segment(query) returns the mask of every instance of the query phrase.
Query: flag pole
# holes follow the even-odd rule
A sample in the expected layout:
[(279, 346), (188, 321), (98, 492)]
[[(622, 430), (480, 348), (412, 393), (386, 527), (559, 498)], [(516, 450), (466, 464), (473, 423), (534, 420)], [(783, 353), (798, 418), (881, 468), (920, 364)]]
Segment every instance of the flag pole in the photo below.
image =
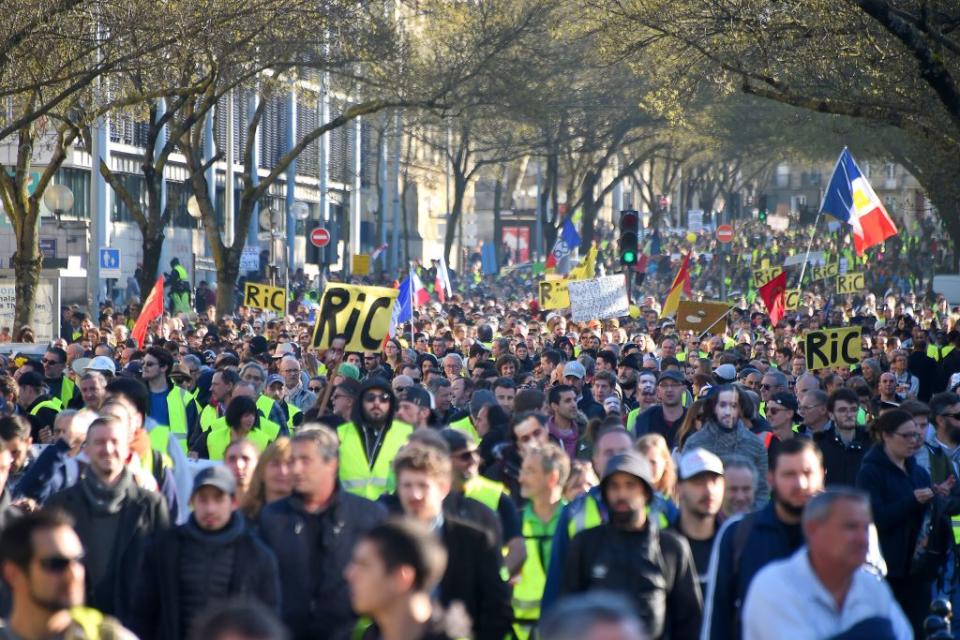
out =
[(717, 325), (720, 321), (724, 319), (737, 307), (731, 306), (726, 312), (719, 317), (704, 330), (699, 336), (698, 340), (702, 340), (705, 335), (707, 335), (713, 327)]
[(822, 208), (818, 212), (808, 245), (806, 251), (804, 259), (801, 267), (800, 276), (797, 285), (798, 289), (802, 288), (803, 278), (808, 262), (812, 247), (812, 244), (816, 236), (816, 232), (822, 213)]
[(408, 293), (409, 297), (408, 298), (411, 309), (411, 315), (409, 319), (411, 329), (410, 334), (410, 348), (415, 350), (414, 329), (414, 324), (413, 320), (414, 316), (415, 300), (414, 296), (415, 292), (412, 263), (408, 263), (408, 287), (409, 291)]

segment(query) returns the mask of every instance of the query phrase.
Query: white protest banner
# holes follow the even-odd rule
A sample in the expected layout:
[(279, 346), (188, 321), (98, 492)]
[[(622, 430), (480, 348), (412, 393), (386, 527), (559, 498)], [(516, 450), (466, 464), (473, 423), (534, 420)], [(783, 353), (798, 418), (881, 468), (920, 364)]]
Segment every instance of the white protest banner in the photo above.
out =
[[(33, 329), (36, 343), (44, 343), (51, 342), (59, 336), (59, 304), (55, 297), (57, 292), (53, 284), (48, 280), (41, 280), (36, 290)], [(11, 281), (0, 281), (0, 326), (15, 328), (15, 317), (16, 303), (15, 282)]]
[[(798, 266), (803, 264), (806, 253), (798, 253), (788, 257), (784, 261), (783, 266), (785, 267)], [(824, 251), (812, 251), (809, 255), (809, 259), (806, 263), (813, 265), (821, 265), (825, 263)]]
[(595, 319), (613, 318), (628, 315), (629, 305), (625, 284), (624, 274), (618, 274), (601, 278), (579, 281), (572, 281), (568, 283), (568, 288), (573, 320), (579, 322)]

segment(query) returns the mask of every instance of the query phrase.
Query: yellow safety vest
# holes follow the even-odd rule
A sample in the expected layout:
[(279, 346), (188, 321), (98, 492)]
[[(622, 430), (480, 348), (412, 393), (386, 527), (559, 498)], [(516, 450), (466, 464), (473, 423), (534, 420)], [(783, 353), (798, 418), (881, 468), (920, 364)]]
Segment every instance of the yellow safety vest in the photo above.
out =
[(475, 442), (479, 442), (481, 439), (472, 422), (472, 420), (469, 415), (450, 424), (450, 427), (461, 431), (471, 436)]
[(76, 395), (76, 384), (69, 378), (65, 376), (62, 378), (61, 391), (59, 398), (63, 407), (67, 407)]
[(599, 506), (595, 498), (591, 494), (586, 494), (579, 510), (569, 519), (568, 528), (568, 535), (571, 540), (579, 532), (602, 525), (604, 521), (600, 511)]
[(220, 417), (216, 407), (212, 403), (203, 408), (200, 414), (200, 427), (203, 432), (208, 432), (216, 420)]
[(375, 501), (381, 494), (395, 491), (396, 481), (392, 467), (393, 461), (399, 450), (407, 441), (413, 430), (412, 426), (395, 419), (386, 430), (379, 450), (373, 463), (367, 460), (366, 453), (358, 428), (351, 421), (340, 425), (337, 430), (340, 442), (339, 465), (339, 479), (345, 489), (354, 494)]
[(170, 425), (157, 424), (149, 433), (152, 448), (162, 454), (166, 452), (169, 439), (171, 435), (178, 441), (184, 453), (188, 453), (187, 437), (188, 433), (185, 392), (177, 386), (172, 386), (166, 397)]
[(540, 618), (542, 597), (546, 584), (546, 579), (550, 557), (549, 548), (545, 549), (546, 553), (541, 554), (541, 544), (545, 542), (548, 546), (553, 538), (563, 503), (557, 506), (552, 520), (546, 524), (540, 521), (529, 504), (523, 509), (522, 532), (527, 554), (517, 582), (514, 587), (512, 601), (514, 616), (514, 632), (517, 640), (527, 640)]
[(292, 436), (295, 428), (294, 421), (295, 416), (296, 416), (302, 412), (298, 407), (293, 404), (288, 402), (287, 404), (288, 412), (287, 426), (289, 431)]
[(635, 425), (638, 417), (641, 411), (639, 407), (637, 407), (629, 411), (626, 422), (626, 429), (630, 434), (634, 434)]
[[(233, 442), (233, 431), (225, 422), (213, 428), (207, 436), (208, 459), (213, 460), (223, 460), (226, 448)], [(253, 444), (261, 454), (267, 446), (279, 436), (279, 425), (271, 421), (261, 418), (258, 426), (246, 434), (243, 438)]]
[(268, 417), (270, 416), (274, 405), (276, 401), (268, 396), (261, 394), (256, 401), (257, 408), (263, 416)]
[(477, 476), (472, 478), (464, 483), (464, 493), (467, 497), (480, 502), (495, 512), (497, 512), (501, 496), (505, 494), (509, 496), (509, 490), (501, 483), (490, 480), (482, 476)]

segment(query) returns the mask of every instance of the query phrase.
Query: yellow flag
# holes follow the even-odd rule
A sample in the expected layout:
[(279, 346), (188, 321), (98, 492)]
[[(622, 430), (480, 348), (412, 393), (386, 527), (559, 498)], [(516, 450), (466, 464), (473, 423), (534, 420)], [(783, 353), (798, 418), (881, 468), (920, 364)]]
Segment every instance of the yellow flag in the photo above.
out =
[(595, 278), (595, 267), (597, 255), (597, 248), (591, 247), (586, 257), (578, 266), (571, 269), (567, 277), (568, 280), (585, 280)]

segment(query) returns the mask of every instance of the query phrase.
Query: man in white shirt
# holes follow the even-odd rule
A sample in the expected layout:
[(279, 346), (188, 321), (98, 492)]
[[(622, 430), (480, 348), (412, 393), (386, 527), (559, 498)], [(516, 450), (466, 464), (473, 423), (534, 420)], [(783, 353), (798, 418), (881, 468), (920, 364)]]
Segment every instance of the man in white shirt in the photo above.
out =
[(744, 640), (829, 638), (837, 640), (847, 638), (900, 639), (907, 640), (913, 637), (912, 629), (886, 583), (865, 567), (869, 544), (869, 532), (872, 519), (868, 496), (862, 492), (837, 486), (816, 496), (808, 502), (803, 514), (802, 525), (807, 544), (789, 558), (769, 564), (756, 575), (748, 591), (743, 611)]

